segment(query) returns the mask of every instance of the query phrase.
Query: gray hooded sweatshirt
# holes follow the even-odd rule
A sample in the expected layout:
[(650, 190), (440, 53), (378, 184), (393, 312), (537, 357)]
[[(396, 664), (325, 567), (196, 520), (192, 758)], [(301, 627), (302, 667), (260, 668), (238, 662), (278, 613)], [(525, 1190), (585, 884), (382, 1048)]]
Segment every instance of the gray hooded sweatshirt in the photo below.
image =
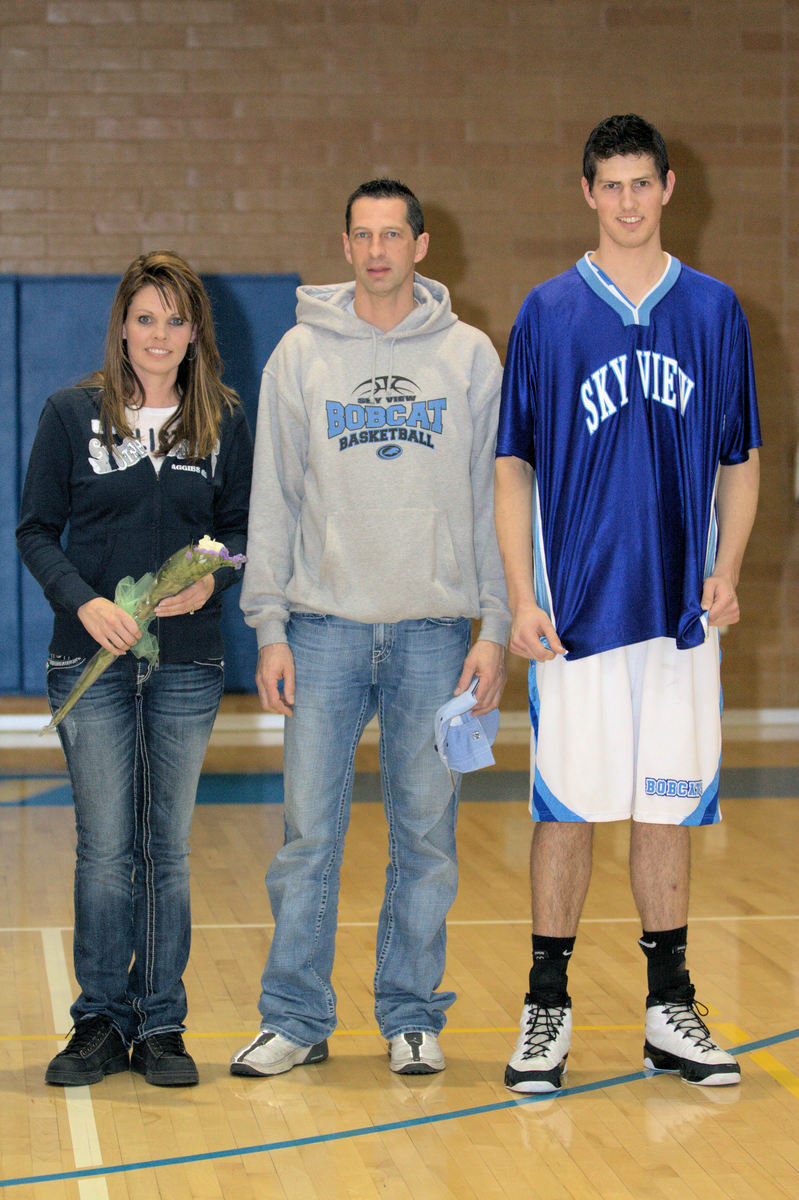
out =
[(241, 601), (247, 623), (256, 629), (259, 646), (286, 641), (285, 626), (290, 610), (332, 614), (364, 623), (391, 623), (414, 618), (468, 617), (482, 619), (480, 637), (505, 645), (510, 626), (504, 578), (494, 529), (493, 474), (501, 372), (500, 361), (487, 335), (457, 320), (444, 285), (415, 275), (415, 308), (398, 326), (385, 333), (353, 313), (354, 283), (298, 288), (297, 325), (283, 337), (264, 368), (259, 403), (245, 575)]

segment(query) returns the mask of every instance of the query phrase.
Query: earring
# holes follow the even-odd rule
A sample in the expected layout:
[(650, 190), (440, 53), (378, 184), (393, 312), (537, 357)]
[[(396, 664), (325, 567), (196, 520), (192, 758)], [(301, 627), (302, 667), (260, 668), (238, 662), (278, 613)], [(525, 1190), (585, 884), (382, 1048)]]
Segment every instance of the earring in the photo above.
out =
[[(191, 341), (184, 356), (187, 361), (194, 361), (197, 357), (197, 350), (196, 341)], [(193, 354), (189, 352), (193, 350)]]

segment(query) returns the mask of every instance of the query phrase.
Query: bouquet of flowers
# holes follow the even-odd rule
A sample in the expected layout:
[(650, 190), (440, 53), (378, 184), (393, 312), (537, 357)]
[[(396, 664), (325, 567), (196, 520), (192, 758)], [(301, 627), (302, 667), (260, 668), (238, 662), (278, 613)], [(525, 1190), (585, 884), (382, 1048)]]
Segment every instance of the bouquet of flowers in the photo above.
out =
[[(189, 545), (173, 554), (161, 567), (155, 576), (147, 574), (136, 582), (129, 576), (118, 583), (114, 601), (132, 615), (143, 632), (143, 636), (131, 649), (139, 657), (147, 657), (154, 662), (158, 656), (158, 642), (147, 630), (159, 602), (175, 594), (223, 566), (239, 569), (246, 560), (245, 555), (230, 555), (225, 546), (205, 535), (197, 545)], [(53, 731), (88, 688), (107, 668), (116, 656), (106, 649), (100, 649), (89, 662), (64, 703), (41, 733)]]

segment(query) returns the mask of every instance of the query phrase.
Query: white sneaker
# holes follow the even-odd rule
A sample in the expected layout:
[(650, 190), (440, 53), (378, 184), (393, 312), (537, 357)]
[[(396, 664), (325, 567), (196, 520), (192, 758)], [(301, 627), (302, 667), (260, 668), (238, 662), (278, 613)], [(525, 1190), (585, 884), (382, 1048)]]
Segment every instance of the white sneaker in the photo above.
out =
[(444, 1070), (446, 1065), (444, 1056), (437, 1038), (433, 1033), (410, 1031), (397, 1036), (389, 1042), (390, 1069), (396, 1073), (407, 1075), (436, 1073)]
[(532, 1003), (527, 995), (520, 1020), (520, 1032), (514, 1051), (505, 1070), (505, 1085), (511, 1090), (524, 1093), (542, 1093), (560, 1090), (567, 1067), (566, 1062), (570, 1047), (572, 1024), (571, 1008), (566, 1006), (547, 1007)]
[(294, 1044), (280, 1034), (267, 1030), (262, 1030), (252, 1041), (236, 1052), (230, 1063), (230, 1071), (231, 1075), (254, 1076), (271, 1076), (286, 1072), (297, 1065), (309, 1065), (321, 1062), (328, 1058), (328, 1048), (326, 1040), (311, 1047)]
[(702, 1018), (708, 1014), (708, 1009), (692, 998), (683, 1001), (651, 1005), (646, 1011), (644, 1062), (646, 1068), (659, 1072), (677, 1074), (690, 1085), (721, 1086), (738, 1084), (741, 1078), (739, 1065), (734, 1057), (719, 1047), (713, 1040)]

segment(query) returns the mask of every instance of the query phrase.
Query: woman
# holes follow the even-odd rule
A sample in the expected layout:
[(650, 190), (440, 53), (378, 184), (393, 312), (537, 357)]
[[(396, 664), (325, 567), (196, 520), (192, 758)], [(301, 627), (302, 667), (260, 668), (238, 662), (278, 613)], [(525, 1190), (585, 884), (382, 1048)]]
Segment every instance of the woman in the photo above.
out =
[[(246, 417), (234, 393), (222, 384), (209, 300), (197, 275), (174, 252), (158, 251), (137, 258), (125, 272), (112, 305), (103, 370), (81, 385), (58, 392), (45, 404), (28, 466), (17, 537), (22, 559), (43, 588), (56, 616), (47, 667), (49, 704), (55, 713), (99, 645), (117, 657), (57, 727), (72, 782), (77, 832), (75, 887), (74, 967), (81, 993), (71, 1008), (74, 1036), (47, 1067), (46, 1082), (63, 1086), (89, 1084), (130, 1066), (156, 1086), (197, 1084), (197, 1069), (181, 1038), (187, 1007), (182, 979), (190, 947), (188, 840), (199, 774), (223, 688), (223, 647), (220, 632), (221, 590), (235, 582), (237, 573), (223, 568), (159, 603), (151, 629), (159, 643), (157, 663), (127, 653), (142, 636), (136, 621), (113, 600), (118, 580), (156, 571), (175, 551), (207, 534), (238, 554), (245, 546), (252, 448)], [(68, 522), (66, 548), (60, 541)]]

